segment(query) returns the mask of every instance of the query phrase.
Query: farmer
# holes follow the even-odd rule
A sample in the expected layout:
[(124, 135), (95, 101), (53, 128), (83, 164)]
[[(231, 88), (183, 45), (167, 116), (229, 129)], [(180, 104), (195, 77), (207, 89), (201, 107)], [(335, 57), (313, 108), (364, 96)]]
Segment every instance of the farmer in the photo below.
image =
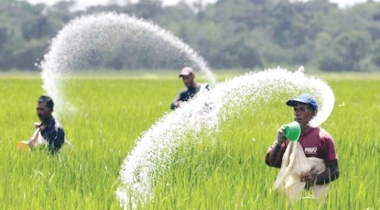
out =
[[(302, 147), (302, 149), (305, 154), (306, 158), (313, 157), (322, 159), (326, 166), (326, 170), (318, 175), (309, 173), (301, 176), (301, 182), (306, 182), (306, 189), (315, 185), (323, 185), (335, 180), (339, 177), (339, 172), (338, 161), (334, 141), (329, 133), (320, 127), (310, 127), (308, 122), (316, 116), (318, 109), (318, 105), (313, 96), (304, 93), (293, 99), (287, 101), (286, 105), (293, 107), (294, 113), (294, 121), (296, 121), (300, 124), (301, 130), (300, 137), (298, 141)], [(285, 125), (279, 128), (277, 135), (277, 139), (269, 149), (267, 152), (265, 161), (268, 166), (280, 168), (284, 154), (289, 142), (284, 135)]]
[(202, 84), (196, 83), (194, 79), (195, 75), (193, 69), (189, 67), (184, 67), (181, 71), (178, 77), (182, 77), (183, 83), (185, 84), (186, 88), (180, 91), (180, 92), (175, 99), (170, 105), (170, 108), (173, 110), (181, 106), (182, 103), (189, 100), (194, 97), (197, 93), (204, 89), (205, 89), (209, 90), (209, 86), (206, 84)]
[[(58, 152), (64, 143), (65, 141), (65, 134), (62, 126), (52, 115), (54, 104), (53, 99), (48, 96), (43, 95), (38, 98), (36, 109), (38, 118), (40, 119), (40, 123), (35, 123), (36, 132), (35, 133), (36, 135), (29, 140), (29, 146), (32, 148), (38, 144), (41, 144), (41, 137), (43, 141), (48, 145), (49, 152), (54, 153)], [(40, 138), (37, 138), (37, 134), (38, 136)]]

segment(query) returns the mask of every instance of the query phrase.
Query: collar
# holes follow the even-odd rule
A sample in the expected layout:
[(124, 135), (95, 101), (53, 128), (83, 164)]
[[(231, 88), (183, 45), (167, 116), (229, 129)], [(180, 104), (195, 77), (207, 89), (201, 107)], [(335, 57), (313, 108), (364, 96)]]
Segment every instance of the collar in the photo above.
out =
[(50, 120), (47, 124), (46, 127), (43, 127), (43, 123), (41, 122), (39, 126), (41, 130), (43, 130), (47, 128), (55, 126), (54, 125), (54, 121), (55, 123), (53, 115)]
[(304, 136), (308, 134), (314, 130), (315, 129), (317, 128), (309, 127), (307, 127), (311, 129), (306, 132), (300, 135), (303, 136)]

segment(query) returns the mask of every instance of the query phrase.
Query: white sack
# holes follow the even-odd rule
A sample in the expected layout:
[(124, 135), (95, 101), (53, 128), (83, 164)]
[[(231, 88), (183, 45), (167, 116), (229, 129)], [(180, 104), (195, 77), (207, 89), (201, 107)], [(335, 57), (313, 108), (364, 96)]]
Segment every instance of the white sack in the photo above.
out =
[[(277, 192), (281, 192), (288, 196), (292, 202), (297, 199), (301, 198), (302, 192), (305, 188), (306, 182), (301, 182), (301, 177), (305, 174), (310, 173), (315, 174), (319, 174), (325, 171), (326, 167), (324, 161), (321, 159), (312, 157), (308, 158), (304, 154), (302, 147), (299, 142), (290, 142), (283, 156), (282, 163), (279, 174), (276, 179), (274, 186), (274, 188)], [(313, 196), (318, 199), (326, 195), (329, 189), (329, 185), (328, 184), (324, 185), (315, 185), (314, 187), (310, 187), (310, 191)]]

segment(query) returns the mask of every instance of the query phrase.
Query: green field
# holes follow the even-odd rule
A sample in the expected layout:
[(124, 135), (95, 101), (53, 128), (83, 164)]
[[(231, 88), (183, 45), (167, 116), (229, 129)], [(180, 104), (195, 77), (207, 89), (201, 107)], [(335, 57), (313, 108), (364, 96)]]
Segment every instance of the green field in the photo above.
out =
[[(33, 132), (33, 122), (38, 120), (35, 112), (36, 100), (43, 93), (41, 80), (38, 75), (6, 74), (0, 76), (0, 99), (1, 103), (0, 122), (0, 151), (2, 155), (0, 163), (0, 209), (121, 209), (120, 204), (115, 192), (120, 185), (120, 170), (124, 160), (132, 149), (136, 140), (157, 121), (170, 111), (169, 103), (183, 86), (180, 80), (174, 77), (155, 75), (142, 76), (114, 75), (107, 76), (95, 75), (90, 76), (82, 75), (67, 80), (65, 84), (65, 95), (76, 108), (75, 112), (61, 116), (60, 120), (64, 126), (67, 138), (75, 145), (72, 152), (66, 146), (60, 155), (50, 157), (43, 149), (27, 153), (16, 148), (16, 142), (29, 138)], [(265, 153), (274, 140), (278, 127), (292, 119), (292, 110), (283, 103), (257, 107), (255, 113), (243, 109), (240, 114), (220, 126), (220, 132), (209, 135), (201, 132), (191, 137), (199, 139), (198, 144), (193, 144), (185, 139), (182, 146), (175, 152), (170, 170), (164, 171), (155, 183), (154, 196), (146, 205), (139, 205), (139, 209), (318, 209), (314, 200), (305, 198), (292, 205), (287, 199), (274, 193), (271, 189), (279, 170), (267, 167), (264, 161)], [(332, 114), (322, 127), (331, 133), (335, 141), (338, 155), (341, 174), (338, 180), (331, 183), (327, 204), (320, 209), (380, 209), (380, 177), (379, 173), (380, 159), (380, 76), (336, 75), (319, 75), (324, 78), (334, 91), (336, 102)]]

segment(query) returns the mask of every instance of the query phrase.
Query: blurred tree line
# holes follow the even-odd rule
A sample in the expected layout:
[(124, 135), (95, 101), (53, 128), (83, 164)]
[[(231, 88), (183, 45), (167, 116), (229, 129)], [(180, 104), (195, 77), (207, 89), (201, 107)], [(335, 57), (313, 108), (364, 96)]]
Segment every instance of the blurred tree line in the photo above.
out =
[[(340, 10), (337, 5), (330, 3), (326, 0), (311, 0), (307, 2), (292, 3), (287, 0), (219, 0), (214, 4), (203, 5), (202, 0), (192, 5), (182, 2), (174, 6), (163, 7), (161, 0), (140, 0), (137, 4), (126, 0), (122, 6), (114, 4), (110, 1), (108, 6), (92, 6), (83, 11), (73, 11), (75, 3), (62, 1), (51, 6), (43, 4), (32, 5), (25, 1), (7, 0), (0, 0), (0, 69), (4, 71), (10, 69), (38, 70), (36, 66), (48, 51), (51, 41), (68, 21), (82, 15), (110, 11), (132, 15), (145, 19), (157, 24), (181, 39), (201, 55), (212, 68), (245, 68), (249, 69), (258, 68), (265, 68), (271, 65), (297, 65), (314, 66), (324, 71), (380, 71), (380, 4), (370, 0), (366, 3)], [(131, 67), (127, 62), (133, 62), (120, 56), (105, 65), (110, 68), (123, 69)], [(133, 67), (145, 68), (150, 65), (146, 62)]]

